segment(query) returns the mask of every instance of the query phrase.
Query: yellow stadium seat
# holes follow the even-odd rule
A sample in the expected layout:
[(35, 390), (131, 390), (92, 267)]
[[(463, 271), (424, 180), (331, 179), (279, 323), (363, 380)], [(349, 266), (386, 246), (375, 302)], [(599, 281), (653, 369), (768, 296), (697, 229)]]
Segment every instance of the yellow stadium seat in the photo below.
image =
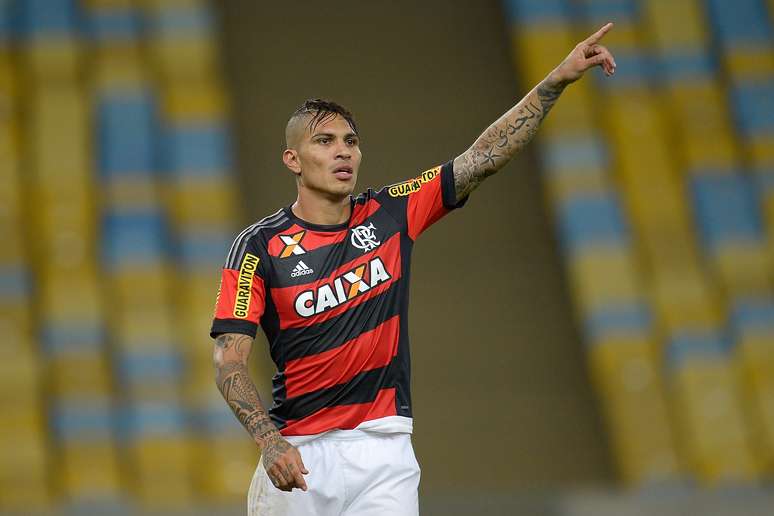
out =
[(554, 25), (540, 24), (531, 26), (520, 26), (511, 32), (512, 36), (512, 54), (523, 78), (522, 83), (529, 87), (542, 81), (555, 65), (548, 63), (559, 63), (566, 57), (568, 53), (577, 43), (574, 35), (569, 24), (558, 24)]
[(774, 134), (762, 134), (747, 138), (744, 142), (748, 162), (753, 169), (762, 170), (770, 170), (774, 169)]
[(136, 45), (129, 43), (120, 46), (96, 47), (92, 68), (92, 83), (95, 91), (99, 92), (141, 88), (147, 86), (150, 80), (147, 68), (140, 50)]
[(0, 329), (8, 342), (16, 342), (20, 348), (27, 350), (34, 350), (37, 348), (36, 343), (32, 337), (32, 306), (27, 298), (18, 299), (11, 300), (0, 300)]
[(92, 164), (94, 156), (91, 147), (91, 115), (85, 92), (77, 86), (69, 84), (40, 85), (35, 93), (31, 111), (29, 136), (31, 164), (37, 189), (42, 190), (68, 190), (86, 188), (93, 182)]
[(28, 41), (23, 47), (24, 63), (25, 70), (35, 81), (41, 84), (48, 84), (59, 81), (70, 82), (77, 80), (81, 61), (81, 50), (79, 42), (73, 38), (68, 37), (54, 38), (49, 37), (42, 39)]
[(64, 354), (51, 358), (48, 369), (48, 385), (54, 395), (64, 397), (72, 395), (87, 394), (110, 396), (113, 388), (113, 374), (111, 366), (105, 354), (99, 350), (85, 352)]
[(666, 98), (671, 116), (670, 120), (678, 132), (677, 139), (681, 144), (674, 146), (676, 153), (681, 156), (684, 166), (695, 171), (706, 169), (714, 171), (727, 169), (738, 165), (740, 157), (735, 142), (734, 130), (730, 120), (724, 93), (716, 82), (695, 82), (693, 83), (676, 85), (668, 89)]
[(581, 81), (574, 84), (572, 88), (567, 88), (562, 95), (559, 108), (552, 110), (549, 116), (545, 118), (539, 134), (541, 139), (556, 135), (579, 134), (587, 135), (594, 130), (596, 123), (594, 111), (595, 106), (592, 100), (590, 81)]
[(683, 452), (691, 469), (703, 485), (715, 485), (725, 483), (751, 482), (757, 478), (759, 468), (749, 437), (739, 391), (737, 365), (724, 356), (699, 355), (688, 358), (672, 372), (672, 398), (675, 404), (674, 411)]
[(705, 170), (713, 172), (728, 172), (738, 169), (740, 160), (735, 139), (728, 127), (716, 133), (713, 133), (711, 139), (704, 129), (700, 132), (685, 132), (679, 137), (680, 145), (676, 149), (681, 158), (684, 170), (689, 171), (701, 172)]
[(677, 232), (689, 234), (691, 225), (682, 185), (671, 176), (665, 176), (653, 175), (649, 179), (638, 176), (631, 176), (623, 185), (623, 190), (626, 195), (626, 201), (633, 224), (641, 235), (651, 230), (673, 233)]
[(582, 168), (578, 168), (559, 170), (549, 170), (544, 178), (547, 188), (549, 206), (560, 206), (570, 198), (587, 195), (600, 194), (611, 190), (611, 181), (608, 175), (608, 171), (604, 167)]
[(218, 121), (223, 120), (227, 113), (226, 97), (221, 85), (212, 78), (207, 78), (203, 80), (185, 81), (175, 81), (167, 83), (163, 88), (163, 101), (162, 106), (164, 118), (173, 124)]
[(50, 507), (52, 500), (52, 495), (49, 484), (50, 460), (51, 453), (46, 443), (44, 434), (27, 432), (0, 440), (0, 506), (6, 511), (21, 514), (40, 514)]
[(103, 187), (103, 201), (106, 206), (110, 206), (111, 211), (120, 212), (124, 211), (133, 212), (152, 211), (162, 204), (162, 191), (156, 180), (151, 180), (147, 177), (130, 175), (111, 178), (110, 182)]
[(770, 331), (764, 332), (744, 332), (737, 342), (738, 355), (744, 368), (743, 382), (745, 390), (746, 398), (752, 407), (750, 421), (753, 436), (757, 442), (764, 469), (768, 473), (774, 472), (774, 332)]
[(763, 192), (761, 203), (761, 213), (764, 224), (764, 227), (768, 237), (769, 254), (774, 257), (774, 191), (769, 190)]
[[(653, 95), (642, 91), (626, 91), (609, 96), (606, 110), (608, 127), (610, 136), (615, 145), (616, 167), (623, 181), (635, 184), (651, 181), (654, 176), (676, 176), (675, 165), (670, 147), (666, 139), (666, 126), (663, 106), (657, 102)], [(631, 123), (634, 119), (638, 123)]]
[[(171, 215), (176, 226), (205, 224), (212, 225), (226, 225), (237, 219), (237, 213), (241, 210), (231, 182), (216, 177), (212, 178), (192, 179), (178, 182), (170, 192), (171, 200)], [(201, 201), (207, 198), (207, 202)]]
[(58, 466), (55, 471), (58, 488), (67, 498), (79, 500), (88, 500), (93, 499), (100, 500), (120, 497), (122, 490), (120, 465), (115, 447), (112, 441), (106, 440), (89, 440), (88, 442), (74, 441), (64, 441), (59, 444)]
[(168, 305), (151, 305), (144, 308), (136, 308), (112, 311), (109, 315), (111, 323), (111, 331), (116, 347), (123, 349), (145, 349), (158, 350), (167, 349), (181, 339), (180, 335), (181, 331), (174, 322), (172, 306)]
[(711, 260), (715, 275), (728, 296), (740, 296), (766, 294), (772, 291), (770, 256), (764, 241), (740, 241), (727, 243), (715, 250)]
[(604, 415), (611, 437), (620, 476), (624, 483), (631, 486), (657, 483), (676, 478), (678, 474), (678, 460), (672, 438), (660, 375), (660, 371), (652, 338), (646, 335), (610, 339), (592, 343), (589, 349), (589, 355), (594, 383), (602, 401)]
[(81, 2), (88, 10), (101, 10), (124, 9), (134, 8), (135, 0), (81, 0)]
[(8, 442), (12, 442), (16, 437), (24, 435), (44, 435), (47, 429), (46, 422), (44, 416), (44, 408), (40, 402), (40, 399), (35, 399), (33, 404), (25, 406), (3, 407), (11, 410), (4, 410), (3, 425), (0, 425), (0, 441)]
[(759, 47), (751, 47), (747, 46), (743, 48), (726, 50), (722, 55), (722, 59), (726, 70), (730, 77), (736, 80), (765, 80), (774, 75), (774, 53), (769, 45), (762, 45)]
[(168, 264), (159, 262), (148, 264), (129, 265), (110, 275), (109, 280), (109, 293), (107, 301), (113, 310), (119, 311), (142, 310), (151, 306), (153, 310), (157, 309), (171, 308), (173, 301), (170, 297), (176, 276), (176, 270)]
[(710, 329), (720, 327), (726, 314), (715, 290), (697, 267), (688, 268), (654, 271), (648, 281), (648, 288), (659, 326), (668, 334), (681, 329)]
[(243, 437), (231, 434), (223, 436), (202, 436), (197, 438), (193, 455), (193, 470), (198, 491), (214, 502), (229, 503), (243, 500), (260, 457), (259, 450), (257, 446), (245, 432)]
[(18, 107), (18, 73), (13, 62), (12, 53), (7, 48), (0, 48), (0, 122), (4, 122), (14, 115), (14, 110)]
[(568, 264), (573, 294), (577, 305), (586, 310), (591, 310), (597, 307), (612, 305), (625, 301), (637, 300), (641, 294), (639, 272), (630, 249), (623, 246), (600, 246), (587, 249), (570, 259)]
[(703, 5), (697, 0), (683, 0), (676, 2), (669, 0), (651, 0), (641, 4), (651, 41), (663, 52), (668, 52), (672, 49), (704, 48), (709, 40), (706, 23), (704, 19)]
[(130, 447), (129, 457), (133, 491), (143, 506), (148, 509), (171, 509), (189, 506), (193, 500), (193, 491), (191, 469), (190, 443), (185, 435), (164, 437), (149, 437), (140, 439)]
[[(14, 340), (13, 349), (0, 351), (0, 410), (16, 407), (32, 407), (41, 402), (41, 389), (42, 385), (41, 364), (36, 352), (23, 344)], [(12, 335), (6, 335), (6, 339)]]
[(60, 274), (56, 271), (49, 272), (44, 269), (39, 269), (40, 279), (40, 290), (38, 294), (39, 314), (42, 321), (49, 321), (68, 324), (78, 321), (100, 321), (102, 312), (102, 302), (100, 288), (96, 271), (92, 269), (86, 268), (73, 271), (67, 274)]
[(213, 36), (196, 36), (194, 37), (181, 37), (153, 38), (148, 41), (151, 60), (156, 72), (161, 78), (163, 82), (169, 82), (185, 80), (202, 80), (217, 74), (217, 56)]
[(98, 218), (93, 198), (83, 197), (80, 203), (77, 198), (57, 199), (41, 206), (37, 211), (33, 212), (28, 220), (30, 231), (34, 231), (35, 238), (32, 238), (29, 246), (31, 263), (48, 274), (58, 272), (86, 269), (94, 270), (96, 257), (98, 252), (96, 238)]

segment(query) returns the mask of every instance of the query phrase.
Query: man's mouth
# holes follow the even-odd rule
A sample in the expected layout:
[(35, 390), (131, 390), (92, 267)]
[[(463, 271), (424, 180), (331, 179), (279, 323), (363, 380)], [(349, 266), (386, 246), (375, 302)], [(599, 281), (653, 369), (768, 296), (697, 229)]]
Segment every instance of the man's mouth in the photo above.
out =
[(351, 166), (343, 166), (335, 168), (333, 172), (337, 179), (346, 180), (350, 179), (353, 175), (353, 170)]

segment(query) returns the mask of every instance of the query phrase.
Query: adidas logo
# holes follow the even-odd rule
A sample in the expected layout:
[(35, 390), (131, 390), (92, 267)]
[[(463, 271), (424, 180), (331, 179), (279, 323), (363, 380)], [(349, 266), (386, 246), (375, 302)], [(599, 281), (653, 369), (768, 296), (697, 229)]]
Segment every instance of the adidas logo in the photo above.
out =
[(292, 277), (296, 277), (310, 274), (314, 273), (314, 270), (306, 265), (303, 261), (299, 261), (298, 263), (292, 271), (290, 275)]

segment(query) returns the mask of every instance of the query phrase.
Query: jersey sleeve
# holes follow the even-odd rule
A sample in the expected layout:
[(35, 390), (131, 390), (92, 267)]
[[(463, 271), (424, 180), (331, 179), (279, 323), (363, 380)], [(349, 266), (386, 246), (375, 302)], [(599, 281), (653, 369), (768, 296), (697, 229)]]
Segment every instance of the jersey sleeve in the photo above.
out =
[(214, 318), (211, 328), (210, 335), (214, 338), (223, 333), (240, 333), (255, 337), (260, 319), (264, 312), (266, 291), (263, 266), (260, 252), (252, 239), (244, 240), (238, 237), (232, 246), (225, 264), (221, 272), (221, 280), (215, 304)]
[(456, 195), (453, 171), (453, 160), (444, 164), (425, 171), (415, 178), (404, 181), (385, 187), (378, 191), (376, 195), (380, 202), (404, 225), (409, 236), (412, 240), (416, 240), (418, 236), (434, 223), (453, 210), (462, 207), (467, 201), (468, 195), (456, 203)]

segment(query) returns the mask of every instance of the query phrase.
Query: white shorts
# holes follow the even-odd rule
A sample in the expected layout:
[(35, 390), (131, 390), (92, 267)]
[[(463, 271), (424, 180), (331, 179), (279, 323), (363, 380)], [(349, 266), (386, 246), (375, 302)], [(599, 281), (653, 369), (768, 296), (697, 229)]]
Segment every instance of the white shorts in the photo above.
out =
[(256, 516), (418, 516), (418, 488), (420, 477), (420, 468), (413, 451), (410, 433), (383, 434), (358, 430), (331, 431), (312, 440), (297, 444), (291, 438), (287, 439), (298, 448), (309, 474), (304, 476), (308, 490), (295, 489), (291, 492), (281, 491), (272, 484), (260, 460), (252, 480), (248, 495), (248, 515)]

